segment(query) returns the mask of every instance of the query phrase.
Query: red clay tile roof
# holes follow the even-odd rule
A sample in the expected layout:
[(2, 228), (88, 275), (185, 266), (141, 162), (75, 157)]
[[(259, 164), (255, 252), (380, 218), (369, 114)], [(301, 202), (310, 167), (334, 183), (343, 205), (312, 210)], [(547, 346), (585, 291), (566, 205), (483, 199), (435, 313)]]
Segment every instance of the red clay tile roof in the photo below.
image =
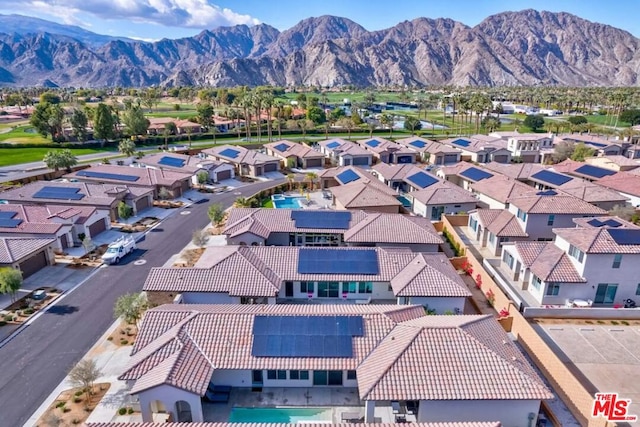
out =
[(426, 205), (462, 204), (471, 203), (476, 203), (479, 201), (471, 193), (447, 181), (440, 181), (421, 190), (407, 193), (416, 200)]
[(398, 324), (358, 367), (357, 374), (360, 399), (367, 400), (438, 400), (549, 399), (553, 396), (522, 354), (500, 326), (491, 316), (424, 316), (424, 317)]
[(417, 166), (413, 164), (396, 164), (378, 163), (372, 167), (372, 170), (376, 172), (380, 176), (387, 180), (402, 180), (409, 176), (420, 172), (424, 172), (424, 170)]
[[(275, 154), (284, 158), (295, 156), (301, 158), (325, 158), (324, 154), (311, 148), (305, 144), (286, 140), (280, 140), (268, 144), (264, 144), (264, 147), (269, 149)], [(284, 152), (277, 149), (282, 143), (289, 147)]]
[(21, 237), (0, 237), (0, 264), (10, 264), (19, 261), (28, 256), (54, 243), (54, 239), (45, 239)]
[(599, 180), (598, 179), (598, 184), (622, 193), (628, 194), (634, 196), (640, 197), (640, 176), (630, 172), (619, 172), (615, 175), (607, 176)]
[[(416, 154), (415, 150), (413, 150), (404, 145), (396, 143), (386, 139), (376, 136), (370, 138), (362, 139), (354, 141), (362, 147), (367, 150), (378, 154), (386, 152), (391, 152), (399, 154)], [(375, 146), (371, 146), (366, 143), (373, 140), (380, 142)]]
[[(202, 152), (210, 156), (224, 159), (231, 163), (238, 164), (259, 165), (267, 163), (281, 162), (278, 158), (266, 155), (255, 150), (249, 150), (243, 146), (235, 145), (223, 145), (203, 150)], [(233, 158), (220, 155), (220, 153), (228, 148), (239, 152), (238, 157)]]
[(587, 180), (574, 179), (558, 187), (562, 192), (578, 198), (590, 203), (607, 202), (619, 202), (623, 204), (627, 202), (627, 198), (623, 196), (618, 192)]
[(536, 189), (514, 179), (501, 175), (495, 175), (493, 176), (471, 184), (470, 188), (475, 192), (483, 194), (501, 203), (506, 203), (509, 198), (523, 196), (537, 191)]
[(553, 242), (533, 242), (518, 241), (514, 244), (523, 262), (537, 277), (546, 282), (559, 283), (585, 283), (586, 281), (577, 271), (566, 253), (555, 245)]
[(444, 254), (427, 254), (421, 253), (416, 255), (414, 259), (396, 276), (392, 279), (390, 283), (396, 296), (452, 297), (467, 297), (471, 295), (465, 283)]
[(499, 237), (528, 237), (528, 235), (522, 228), (519, 222), (515, 216), (507, 210), (497, 209), (478, 209), (477, 214), (480, 221), (490, 232)]
[(507, 200), (510, 204), (522, 210), (528, 214), (571, 214), (594, 215), (606, 215), (608, 212), (576, 197), (566, 195), (558, 194), (556, 195), (535, 195), (519, 197), (514, 197)]
[(640, 245), (637, 244), (623, 245), (616, 243), (609, 233), (609, 228), (574, 228), (552, 229), (555, 234), (565, 240), (585, 253), (604, 254), (640, 254)]
[(391, 189), (378, 181), (369, 181), (365, 182), (361, 180), (358, 180), (347, 184), (335, 187), (329, 189), (335, 198), (343, 206), (348, 209), (364, 209), (373, 207), (392, 206), (401, 206), (402, 204), (394, 195), (390, 195), (388, 191), (383, 189), (378, 185), (373, 182), (377, 182), (392, 191)]
[(482, 165), (489, 170), (517, 180), (528, 180), (531, 176), (544, 169), (546, 169), (541, 165), (532, 163), (506, 164), (493, 162)]
[(191, 173), (178, 172), (174, 170), (159, 169), (140, 167), (135, 167), (111, 165), (94, 165), (89, 168), (64, 175), (65, 178), (91, 182), (129, 183), (129, 181), (124, 181), (116, 179), (111, 179), (82, 176), (83, 171), (113, 174), (118, 175), (128, 175), (137, 176), (138, 180), (129, 184), (139, 186), (153, 186), (157, 185), (168, 186), (173, 186), (182, 181), (191, 180)]

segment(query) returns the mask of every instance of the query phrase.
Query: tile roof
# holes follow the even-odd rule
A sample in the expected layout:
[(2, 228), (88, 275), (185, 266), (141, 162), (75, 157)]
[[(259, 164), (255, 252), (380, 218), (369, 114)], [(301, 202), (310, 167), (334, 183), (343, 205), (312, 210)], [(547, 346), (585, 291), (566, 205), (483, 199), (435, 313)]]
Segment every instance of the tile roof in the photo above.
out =
[[(476, 152), (486, 151), (491, 152), (500, 149), (507, 149), (507, 142), (499, 138), (489, 137), (482, 135), (476, 135), (469, 137), (456, 137), (445, 139), (440, 141), (441, 144), (449, 145), (450, 147), (469, 152)], [(465, 146), (454, 144), (455, 141), (460, 139), (469, 143)]]
[(596, 183), (585, 180), (574, 179), (558, 187), (562, 192), (578, 198), (590, 203), (609, 202), (616, 202), (625, 203), (629, 200), (616, 191), (610, 189)]
[(621, 245), (614, 240), (609, 232), (609, 227), (595, 228), (577, 228), (552, 229), (556, 235), (565, 240), (585, 253), (604, 254), (640, 254), (640, 244), (627, 244)]
[(568, 195), (556, 194), (558, 195), (534, 195), (509, 198), (508, 202), (513, 205), (529, 214), (571, 214), (594, 215), (606, 215), (607, 211), (593, 205), (576, 197)]
[[(160, 424), (149, 422), (133, 422), (129, 423), (107, 422), (90, 422), (85, 424), (85, 427), (185, 427), (185, 423), (179, 423), (173, 422)], [(428, 422), (412, 423), (413, 427), (501, 427), (501, 423), (496, 421), (494, 422)], [(221, 422), (190, 422), (187, 427), (237, 427), (237, 423)], [(355, 424), (343, 423), (333, 424), (342, 427), (397, 427), (397, 424), (385, 423), (359, 423)], [(243, 423), (243, 427), (295, 427), (299, 424), (267, 423)], [(326, 427), (326, 424), (310, 422), (305, 422), (305, 427)]]
[(477, 213), (480, 223), (493, 234), (499, 237), (528, 237), (528, 235), (522, 228), (517, 218), (512, 213), (507, 210), (499, 209), (478, 209)]
[(586, 281), (578, 272), (566, 253), (552, 242), (522, 241), (516, 241), (514, 245), (522, 260), (524, 265), (530, 269), (532, 273), (545, 282), (558, 283), (585, 283)]
[(607, 176), (599, 180), (598, 179), (598, 184), (616, 191), (638, 197), (640, 197), (640, 176), (635, 174), (632, 172), (619, 172), (615, 175)]
[[(119, 184), (97, 184), (85, 182), (36, 181), (26, 185), (1, 192), (1, 198), (10, 202), (22, 204), (25, 203), (33, 204), (60, 205), (86, 205), (103, 208), (109, 208), (118, 200), (123, 198), (128, 199), (137, 198), (151, 193), (155, 190), (151, 187), (144, 187), (130, 186)], [(32, 196), (44, 187), (73, 188), (78, 188), (80, 193), (86, 196), (79, 200), (67, 200), (36, 198)]]
[[(301, 158), (325, 158), (324, 154), (311, 148), (305, 144), (286, 140), (281, 140), (265, 144), (264, 147), (269, 149), (276, 154), (284, 158), (287, 158), (291, 156), (295, 156)], [(284, 151), (280, 151), (279, 149), (281, 145), (288, 147)]]
[[(339, 138), (334, 138), (326, 140), (317, 142), (323, 147), (330, 152), (334, 152), (339, 155), (348, 154), (352, 156), (372, 156), (371, 152), (370, 152), (359, 145), (351, 141), (346, 140)], [(333, 142), (338, 142), (340, 145), (334, 148), (329, 147), (327, 146)]]
[[(573, 221), (577, 227), (588, 228), (608, 228), (611, 226), (605, 222), (613, 220), (619, 224), (616, 228), (640, 229), (640, 227), (617, 216), (601, 216), (599, 217), (574, 218)], [(589, 223), (594, 220), (599, 221), (606, 224), (598, 224), (596, 225)]]
[(421, 190), (408, 193), (410, 195), (416, 200), (426, 205), (462, 204), (469, 203), (476, 203), (479, 201), (471, 193), (447, 181), (440, 181)]
[[(161, 153), (146, 155), (138, 161), (141, 164), (157, 168), (179, 171), (186, 173), (194, 174), (201, 170), (212, 170), (221, 165), (226, 164), (210, 159), (203, 159), (197, 156), (192, 156), (175, 153), (165, 153)], [(168, 157), (180, 160), (184, 162), (182, 167), (171, 166), (160, 162), (164, 157)]]
[[(278, 158), (266, 155), (255, 150), (251, 150), (239, 145), (222, 145), (202, 150), (202, 152), (210, 156), (224, 159), (231, 163), (238, 164), (259, 165), (267, 163), (280, 162)], [(232, 149), (240, 153), (234, 158), (221, 155), (221, 152), (228, 149)]]
[(398, 324), (357, 368), (358, 385), (360, 398), (364, 400), (438, 400), (549, 399), (553, 396), (533, 369), (525, 357), (491, 316), (424, 316), (424, 317)]
[(493, 176), (471, 184), (470, 188), (475, 192), (483, 194), (493, 199), (502, 203), (506, 203), (509, 198), (525, 195), (531, 193), (536, 193), (536, 189), (512, 178), (501, 175), (495, 175)]
[[(363, 182), (361, 179), (347, 184), (335, 187), (330, 187), (329, 189), (337, 201), (343, 206), (348, 209), (364, 209), (373, 207), (392, 206), (401, 206), (402, 204), (395, 196), (389, 193), (394, 193), (393, 190), (376, 180)], [(375, 184), (375, 182), (382, 184), (383, 188)]]
[[(628, 158), (622, 155), (611, 155), (603, 157), (615, 165), (625, 167), (631, 167), (636, 168), (640, 167), (640, 163), (633, 159)], [(606, 167), (608, 166), (603, 166)]]
[[(0, 212), (14, 212), (17, 214), (12, 218), (23, 220), (16, 228), (6, 228), (0, 227), (0, 233), (49, 234), (55, 234), (65, 225), (70, 225), (74, 223), (82, 223), (97, 210), (90, 206), (79, 207), (75, 207), (52, 205), (32, 205), (10, 204), (0, 204)], [(64, 222), (56, 222), (56, 218)]]
[[(288, 246), (226, 246), (206, 249), (194, 268), (171, 268), (155, 267), (151, 269), (143, 286), (144, 291), (191, 292), (227, 292), (233, 296), (261, 297), (276, 297), (284, 281), (365, 281), (390, 282), (395, 278), (404, 283), (413, 279), (408, 273), (420, 274), (422, 270), (404, 269), (413, 262), (422, 262), (436, 265), (431, 267), (433, 272), (447, 277), (443, 281), (452, 280), (456, 272), (449, 263), (443, 263), (442, 258), (424, 254), (418, 259), (415, 252), (407, 251), (388, 250), (380, 247), (369, 249), (376, 252), (379, 270), (377, 274), (341, 273), (337, 274), (327, 273), (320, 274), (298, 273), (299, 252), (303, 248)], [(362, 250), (362, 247), (339, 247), (337, 248), (318, 248), (318, 250), (335, 250), (339, 251)]]
[[(386, 152), (391, 152), (399, 154), (415, 154), (415, 151), (404, 145), (396, 143), (386, 139), (376, 136), (364, 139), (357, 140), (356, 143), (365, 149), (372, 152), (379, 154)], [(374, 147), (366, 143), (373, 140), (379, 142)]]
[[(172, 186), (182, 181), (191, 180), (191, 174), (171, 170), (137, 167), (110, 165), (92, 165), (92, 167), (64, 175), (65, 178), (91, 182), (126, 183), (135, 186), (152, 186), (157, 185), (168, 186)], [(125, 181), (117, 179), (82, 176), (82, 172), (87, 172), (104, 173), (118, 175), (129, 175), (139, 177), (135, 182)]]
[[(144, 317), (130, 362), (120, 379), (136, 380), (134, 392), (164, 383), (203, 395), (213, 370), (260, 369), (357, 370), (360, 398), (364, 400), (407, 400), (548, 399), (553, 397), (539, 377), (501, 327), (491, 316), (425, 316), (423, 306), (341, 305), (167, 305), (148, 310)], [(315, 316), (346, 315), (363, 316), (365, 335), (353, 337), (353, 356), (332, 358), (314, 357), (256, 357), (252, 355), (254, 318), (259, 316)], [(137, 368), (151, 357), (154, 362), (145, 365), (145, 372)], [(177, 341), (171, 351), (166, 350), (168, 343)], [(392, 315), (401, 314), (402, 321), (393, 320)], [(181, 318), (166, 314), (182, 314)]]
[(471, 295), (465, 283), (444, 254), (440, 253), (436, 254), (422, 254), (416, 254), (414, 259), (409, 263), (405, 267), (399, 274), (392, 279), (390, 283), (396, 296), (452, 297), (467, 297)]
[(531, 176), (544, 169), (545, 169), (542, 165), (531, 163), (510, 164), (506, 164), (494, 162), (491, 162), (483, 165), (483, 167), (489, 170), (517, 180), (528, 180)]
[(381, 176), (386, 180), (402, 180), (411, 175), (420, 172), (424, 172), (424, 170), (414, 164), (396, 164), (378, 163), (372, 167), (372, 170), (376, 172), (380, 176)]
[(54, 243), (53, 239), (30, 238), (24, 237), (0, 237), (0, 264), (10, 264), (19, 261), (28, 256)]

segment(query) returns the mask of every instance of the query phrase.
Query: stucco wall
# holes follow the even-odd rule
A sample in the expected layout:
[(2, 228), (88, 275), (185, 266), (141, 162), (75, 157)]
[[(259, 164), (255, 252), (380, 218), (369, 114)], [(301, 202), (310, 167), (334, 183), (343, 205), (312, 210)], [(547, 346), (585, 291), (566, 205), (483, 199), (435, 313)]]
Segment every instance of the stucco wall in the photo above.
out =
[(227, 237), (227, 245), (237, 245), (244, 244), (248, 246), (255, 244), (258, 245), (264, 245), (265, 241), (263, 238), (252, 233), (246, 232), (232, 238)]
[(410, 297), (410, 304), (417, 304), (425, 306), (429, 309), (436, 310), (436, 314), (444, 314), (448, 311), (455, 313), (456, 307), (462, 314), (464, 309), (465, 301), (465, 297)]
[(500, 421), (503, 427), (530, 427), (529, 414), (533, 413), (537, 417), (541, 401), (535, 400), (479, 400), (475, 401), (463, 400), (455, 401), (420, 401), (419, 407), (418, 422), (457, 422)]
[(202, 422), (203, 420), (201, 397), (195, 394), (167, 385), (162, 385), (144, 391), (138, 394), (139, 398), (143, 421), (148, 422), (152, 421), (152, 412), (154, 405), (152, 403), (155, 401), (160, 401), (168, 413), (170, 413), (173, 421), (178, 421), (179, 419), (176, 407), (176, 401), (184, 401), (189, 403), (191, 411), (191, 421), (196, 422)]

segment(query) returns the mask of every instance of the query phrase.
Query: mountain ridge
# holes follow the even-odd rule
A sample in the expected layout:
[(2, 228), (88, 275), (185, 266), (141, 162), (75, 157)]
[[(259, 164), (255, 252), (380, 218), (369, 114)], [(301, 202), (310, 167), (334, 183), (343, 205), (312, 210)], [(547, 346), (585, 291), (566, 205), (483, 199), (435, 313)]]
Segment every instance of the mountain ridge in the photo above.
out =
[(269, 84), (283, 86), (298, 85), (331, 86), (351, 84), (359, 86), (406, 85), (510, 85), (627, 86), (640, 84), (640, 40), (628, 32), (608, 25), (591, 22), (565, 12), (557, 13), (528, 9), (517, 12), (503, 12), (486, 18), (474, 27), (446, 18), (416, 18), (382, 30), (369, 31), (350, 19), (327, 15), (305, 19), (289, 29), (281, 31), (266, 24), (251, 26), (242, 25), (205, 30), (192, 37), (149, 42), (110, 40), (99, 46), (71, 38), (47, 33), (20, 35), (0, 35), (0, 84), (14, 86), (33, 86), (47, 80), (59, 86), (101, 87), (105, 86), (200, 85), (228, 86)]

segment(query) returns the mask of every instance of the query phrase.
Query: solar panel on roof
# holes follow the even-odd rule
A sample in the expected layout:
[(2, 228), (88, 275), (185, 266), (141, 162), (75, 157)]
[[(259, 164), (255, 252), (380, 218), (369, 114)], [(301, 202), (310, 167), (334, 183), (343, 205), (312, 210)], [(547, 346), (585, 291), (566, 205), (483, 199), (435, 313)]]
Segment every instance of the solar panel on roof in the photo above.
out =
[(368, 140), (370, 141), (366, 141), (365, 144), (371, 147), (377, 147), (380, 143), (379, 141), (375, 140)]
[(166, 156), (163, 156), (158, 162), (158, 164), (165, 165), (167, 166), (180, 168), (184, 166), (185, 162), (185, 160), (184, 159)]
[(493, 174), (484, 171), (473, 167), (471, 167), (461, 172), (460, 175), (475, 181), (480, 181), (484, 179), (489, 178), (493, 176)]
[(343, 185), (357, 180), (360, 179), (360, 176), (350, 169), (349, 169), (342, 172), (335, 177), (343, 184)]
[(329, 249), (303, 248), (299, 250), (298, 261), (298, 273), (303, 274), (343, 274), (366, 275), (374, 275), (379, 273), (378, 258), (375, 250), (367, 249), (347, 250)]
[(407, 176), (407, 180), (421, 188), (425, 188), (439, 181), (430, 175), (424, 172), (419, 172), (408, 177)]
[(613, 219), (608, 219), (604, 221), (601, 221), (595, 218), (588, 221), (586, 223), (594, 227), (602, 227), (606, 225), (607, 226), (612, 228), (616, 228), (621, 226), (623, 225), (619, 222)]
[(609, 219), (605, 221), (604, 220), (604, 224), (610, 227), (612, 227), (614, 228), (622, 226), (622, 223), (619, 222), (613, 219)]
[(94, 178), (112, 180), (116, 180), (129, 182), (133, 182), (137, 181), (140, 177), (134, 175), (130, 175), (110, 173), (101, 172), (93, 171), (83, 170), (76, 173), (77, 176), (87, 177)]
[(545, 191), (541, 191), (536, 193), (536, 195), (545, 196), (554, 196), (558, 193), (552, 190), (547, 190)]
[(291, 218), (294, 220), (296, 228), (307, 228), (330, 229), (348, 229), (351, 218), (351, 212), (345, 211), (328, 211), (306, 210), (296, 210), (291, 212)]
[(10, 219), (16, 216), (17, 214), (17, 212), (11, 211), (0, 211), (0, 219)]
[(234, 149), (228, 148), (223, 150), (218, 154), (229, 158), (233, 158), (235, 159), (240, 153), (240, 151)]
[(607, 230), (610, 235), (617, 244), (624, 245), (640, 245), (640, 229), (620, 229), (614, 228)]
[(0, 227), (3, 228), (15, 228), (23, 222), (22, 219), (2, 218), (0, 218)]
[(290, 147), (289, 145), (284, 143), (277, 144), (279, 145), (274, 146), (275, 149), (281, 152), (287, 151)]
[(470, 145), (470, 141), (469, 141), (462, 139), (457, 139), (453, 141), (452, 140), (452, 144), (457, 145), (463, 147), (467, 147)]
[(86, 196), (80, 192), (79, 194), (80, 189), (75, 187), (55, 187), (45, 186), (37, 192), (33, 194), (33, 198), (51, 199), (62, 200), (80, 200)]
[(420, 148), (424, 148), (426, 145), (426, 143), (422, 141), (418, 140), (415, 140), (408, 143), (408, 144), (415, 147)]
[(612, 170), (607, 169), (585, 164), (575, 170), (578, 173), (596, 178), (601, 178), (612, 175), (616, 174), (616, 172)]
[(562, 185), (572, 180), (573, 178), (568, 176), (559, 174), (548, 170), (542, 170), (530, 176), (531, 178), (558, 186)]
[(333, 149), (339, 147), (341, 144), (338, 142), (334, 141), (327, 144), (326, 145), (327, 148)]

